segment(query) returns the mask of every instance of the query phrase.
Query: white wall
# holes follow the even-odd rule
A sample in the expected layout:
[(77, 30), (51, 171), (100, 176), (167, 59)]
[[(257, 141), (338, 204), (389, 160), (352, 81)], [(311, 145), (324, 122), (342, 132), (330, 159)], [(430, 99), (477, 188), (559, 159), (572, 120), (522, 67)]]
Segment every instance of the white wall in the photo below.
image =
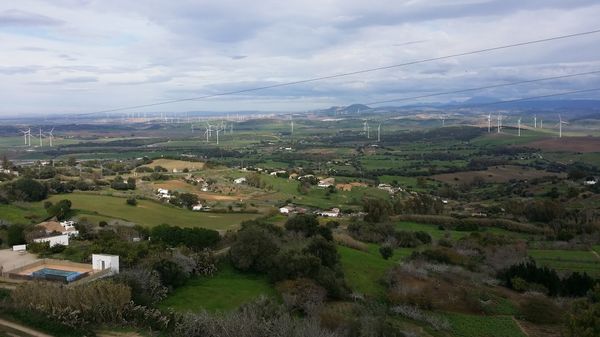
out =
[(119, 273), (119, 257), (120, 256), (116, 255), (92, 254), (92, 267), (94, 271), (99, 271), (105, 269), (110, 269), (114, 273)]
[(12, 248), (13, 251), (26, 251), (26, 245), (24, 244), (22, 245), (14, 245)]
[(68, 246), (69, 244), (69, 235), (65, 234), (61, 235), (34, 239), (34, 242), (49, 242), (49, 246), (52, 247), (58, 244), (65, 245), (63, 246)]

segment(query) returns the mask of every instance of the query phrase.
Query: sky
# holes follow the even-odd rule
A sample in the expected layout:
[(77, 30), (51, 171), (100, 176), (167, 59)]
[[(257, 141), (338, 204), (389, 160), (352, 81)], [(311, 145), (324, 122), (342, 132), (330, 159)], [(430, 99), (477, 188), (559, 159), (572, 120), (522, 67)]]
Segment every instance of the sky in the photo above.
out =
[[(596, 0), (387, 0), (366, 1), (348, 0), (257, 1), (223, 0), (216, 1), (190, 0), (21, 0), (0, 2), (0, 116), (35, 114), (91, 113), (104, 110), (214, 94), (378, 67), (503, 45), (599, 29), (600, 2)], [(600, 70), (600, 33), (587, 36), (386, 70), (236, 95), (184, 102), (128, 111), (229, 111), (258, 110), (279, 112), (300, 111), (399, 98), (581, 72)], [(403, 103), (464, 101), (476, 96), (505, 100), (567, 91), (600, 87), (600, 75), (591, 75), (457, 95), (450, 95)], [(600, 99), (598, 92), (576, 95), (568, 98)]]

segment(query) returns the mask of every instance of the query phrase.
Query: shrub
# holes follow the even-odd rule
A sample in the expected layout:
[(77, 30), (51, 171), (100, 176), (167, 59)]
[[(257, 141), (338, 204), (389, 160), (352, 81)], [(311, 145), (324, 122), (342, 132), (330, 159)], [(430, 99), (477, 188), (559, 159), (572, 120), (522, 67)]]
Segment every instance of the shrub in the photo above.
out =
[(238, 269), (246, 271), (266, 272), (272, 264), (273, 259), (279, 250), (279, 248), (273, 235), (267, 229), (256, 226), (250, 226), (239, 231), (236, 240), (232, 245), (229, 254), (232, 264)]
[(134, 197), (129, 197), (131, 198), (127, 198), (126, 203), (128, 205), (132, 206), (136, 206), (137, 204), (137, 199)]
[(563, 314), (561, 309), (553, 301), (542, 295), (534, 295), (532, 296), (528, 296), (520, 306), (521, 313), (524, 319), (533, 323), (540, 324), (556, 324), (562, 321)]
[(305, 314), (312, 314), (323, 303), (326, 298), (327, 292), (324, 288), (315, 283), (313, 280), (304, 278), (293, 280), (288, 280), (281, 282), (276, 285), (276, 289), (281, 295), (284, 304), (291, 310), (299, 310)]
[(391, 257), (392, 257), (394, 252), (392, 247), (391, 247), (388, 245), (384, 245), (379, 248), (379, 252), (383, 259), (387, 260)]

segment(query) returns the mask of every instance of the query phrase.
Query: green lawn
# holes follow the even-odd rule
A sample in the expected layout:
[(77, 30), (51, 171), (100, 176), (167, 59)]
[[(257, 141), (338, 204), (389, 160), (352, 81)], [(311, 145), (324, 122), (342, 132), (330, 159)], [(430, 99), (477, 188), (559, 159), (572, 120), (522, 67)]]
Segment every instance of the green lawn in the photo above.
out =
[(515, 323), (510, 316), (479, 316), (454, 313), (446, 313), (445, 316), (450, 322), (453, 332), (453, 336), (458, 337), (526, 337)]
[(555, 269), (560, 272), (586, 272), (592, 276), (600, 277), (600, 259), (590, 251), (555, 250), (537, 250), (533, 249), (528, 251), (529, 255), (535, 259), (538, 263)]
[(406, 248), (400, 248), (395, 250), (393, 256), (388, 260), (384, 260), (379, 253), (379, 245), (369, 243), (367, 252), (354, 249), (338, 245), (337, 247), (345, 274), (346, 279), (353, 290), (366, 295), (378, 297), (382, 296), (384, 292), (384, 287), (378, 282), (385, 276), (385, 272), (395, 265), (402, 259), (410, 255), (413, 250)]
[(199, 311), (203, 309), (211, 311), (221, 311), (232, 310), (238, 307), (242, 304), (250, 301), (262, 295), (269, 296), (276, 296), (275, 291), (265, 277), (249, 274), (239, 272), (229, 265), (223, 265), (218, 273), (213, 278), (201, 277), (190, 280), (185, 286), (178, 288), (163, 301), (160, 305), (161, 308), (172, 308), (178, 311)]
[(139, 200), (136, 207), (126, 205), (126, 198), (80, 193), (75, 193), (66, 195), (53, 195), (48, 199), (54, 202), (63, 199), (67, 199), (71, 200), (73, 204), (72, 208), (81, 211), (83, 217), (87, 213), (93, 216), (104, 216), (108, 218), (121, 219), (147, 226), (155, 226), (165, 223), (185, 227), (200, 227), (219, 230), (236, 228), (242, 221), (255, 218), (260, 214), (238, 214), (195, 212), (165, 205), (153, 201), (143, 200)]

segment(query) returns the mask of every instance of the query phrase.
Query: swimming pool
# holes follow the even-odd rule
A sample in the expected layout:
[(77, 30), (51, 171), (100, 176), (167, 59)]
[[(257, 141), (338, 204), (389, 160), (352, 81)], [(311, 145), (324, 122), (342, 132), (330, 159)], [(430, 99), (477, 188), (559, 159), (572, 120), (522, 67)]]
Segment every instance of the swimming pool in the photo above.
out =
[(62, 270), (50, 268), (43, 268), (38, 270), (31, 273), (32, 278), (40, 279), (56, 281), (67, 282), (72, 282), (78, 279), (83, 273), (72, 271)]

